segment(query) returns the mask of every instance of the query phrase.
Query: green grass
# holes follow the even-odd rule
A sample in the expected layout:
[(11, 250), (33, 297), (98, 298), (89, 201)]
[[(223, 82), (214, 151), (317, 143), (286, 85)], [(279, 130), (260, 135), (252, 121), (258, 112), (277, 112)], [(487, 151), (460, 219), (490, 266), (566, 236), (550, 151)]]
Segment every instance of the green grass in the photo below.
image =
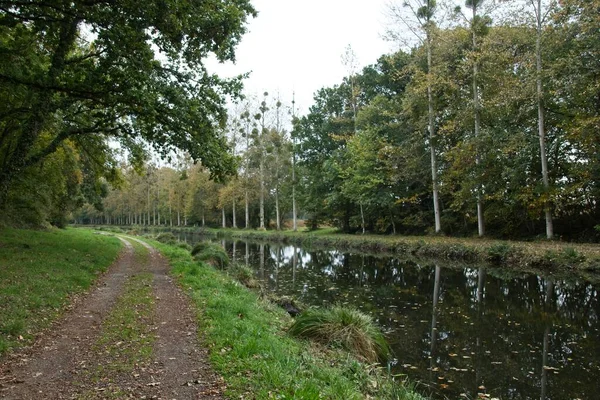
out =
[(359, 358), (368, 362), (387, 361), (390, 354), (390, 348), (382, 332), (369, 315), (355, 309), (341, 306), (335, 306), (327, 309), (317, 308), (309, 309), (300, 314), (289, 329), (289, 333), (295, 336), (310, 339), (329, 346), (338, 346), (350, 352)]
[(424, 399), (411, 389), (395, 382), (378, 367), (359, 362), (345, 351), (331, 350), (296, 339), (287, 334), (287, 329), (292, 321), (286, 312), (266, 301), (261, 301), (257, 295), (221, 272), (204, 263), (195, 262), (190, 253), (177, 247), (153, 243), (170, 261), (175, 275), (189, 292), (199, 312), (201, 336), (210, 350), (210, 359), (217, 372), (223, 376), (227, 385), (227, 394), (230, 398), (285, 399), (360, 399), (370, 396), (386, 399)]
[(29, 342), (33, 336), (51, 324), (64, 310), (65, 305), (69, 304), (69, 297), (87, 289), (98, 276), (102, 272), (115, 260), (122, 246), (118, 238), (95, 234), (88, 230), (75, 229), (39, 231), (1, 228), (0, 236), (0, 355), (12, 348)]

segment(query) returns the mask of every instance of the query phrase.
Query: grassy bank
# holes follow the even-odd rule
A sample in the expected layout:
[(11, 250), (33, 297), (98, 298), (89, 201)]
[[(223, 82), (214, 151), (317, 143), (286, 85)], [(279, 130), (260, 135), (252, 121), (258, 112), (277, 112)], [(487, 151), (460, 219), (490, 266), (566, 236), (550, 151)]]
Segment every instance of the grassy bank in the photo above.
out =
[(215, 368), (225, 379), (227, 386), (227, 395), (231, 398), (256, 398), (260, 399), (279, 398), (289, 399), (296, 398), (362, 399), (371, 396), (393, 399), (424, 399), (409, 387), (394, 383), (381, 369), (359, 362), (342, 351), (325, 349), (290, 337), (286, 331), (292, 319), (282, 310), (265, 301), (259, 299), (257, 295), (221, 272), (204, 263), (194, 261), (189, 251), (173, 246), (152, 242), (169, 260), (173, 268), (173, 273), (189, 292), (199, 312), (200, 326), (203, 331), (205, 344), (209, 347), (211, 360)]
[(39, 231), (2, 228), (0, 235), (0, 355), (12, 347), (18, 346), (31, 340), (33, 336), (51, 324), (64, 311), (64, 307), (69, 303), (69, 297), (87, 289), (101, 272), (105, 271), (116, 258), (122, 245), (117, 238), (94, 234), (90, 231), (75, 229)]
[(202, 229), (204, 233), (220, 236), (243, 239), (272, 241), (300, 245), (298, 246), (344, 249), (353, 251), (383, 253), (442, 260), (446, 260), (511, 267), (529, 270), (553, 270), (557, 269), (578, 270), (584, 272), (600, 273), (600, 244), (576, 244), (551, 241), (522, 242), (472, 238), (454, 238), (438, 236), (414, 236), (353, 235), (339, 233), (333, 229), (323, 229), (312, 232), (274, 231), (260, 231), (236, 229)]

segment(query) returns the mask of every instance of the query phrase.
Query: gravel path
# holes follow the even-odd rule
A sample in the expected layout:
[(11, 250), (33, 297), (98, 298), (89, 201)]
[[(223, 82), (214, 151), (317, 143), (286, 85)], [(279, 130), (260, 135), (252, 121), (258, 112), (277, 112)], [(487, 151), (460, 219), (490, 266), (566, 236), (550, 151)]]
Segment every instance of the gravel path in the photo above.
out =
[[(161, 399), (221, 399), (224, 386), (222, 379), (213, 372), (209, 364), (207, 351), (198, 342), (197, 321), (189, 300), (168, 274), (169, 266), (165, 259), (154, 249), (138, 239), (121, 238), (125, 246), (119, 258), (88, 294), (77, 298), (62, 319), (48, 332), (40, 337), (31, 347), (11, 355), (0, 364), (0, 399), (102, 399), (106, 398)], [(106, 387), (106, 381), (101, 385), (90, 371), (101, 371), (107, 364), (107, 353), (98, 348), (98, 341), (102, 333), (103, 323), (113, 310), (129, 279), (141, 273), (152, 273), (152, 293), (155, 298), (153, 316), (148, 320), (150, 331), (154, 332), (153, 350), (149, 361), (140, 366), (136, 364), (134, 370), (110, 376), (110, 391)], [(136, 259), (130, 240), (135, 240), (143, 244), (150, 252), (144, 263)], [(108, 343), (102, 346), (120, 345)]]

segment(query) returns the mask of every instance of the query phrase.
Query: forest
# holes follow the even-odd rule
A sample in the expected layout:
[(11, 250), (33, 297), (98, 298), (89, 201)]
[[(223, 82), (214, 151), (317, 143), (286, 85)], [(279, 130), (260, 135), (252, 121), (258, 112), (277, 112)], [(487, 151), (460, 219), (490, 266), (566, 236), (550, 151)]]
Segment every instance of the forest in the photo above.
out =
[[(157, 62), (116, 17), (105, 10), (84, 10), (79, 18), (88, 20), (98, 38), (86, 44), (65, 20), (49, 19), (45, 13), (59, 11), (31, 8), (29, 24), (5, 11), (0, 26), (0, 45), (6, 61), (0, 68), (0, 205), (5, 223), (39, 225), (47, 223), (62, 226), (70, 222), (129, 225), (210, 226), (268, 229), (297, 229), (301, 221), (309, 227), (334, 226), (343, 231), (412, 235), (429, 234), (598, 241), (600, 234), (600, 1), (592, 0), (533, 1), (520, 4), (468, 0), (462, 8), (443, 6), (432, 1), (411, 0), (389, 9), (399, 30), (389, 33), (404, 49), (381, 57), (360, 70), (350, 45), (342, 57), (348, 75), (338, 84), (318, 90), (308, 111), (300, 115), (292, 93), (243, 95), (241, 79), (226, 81), (199, 69), (177, 68), (181, 63), (197, 67), (210, 46), (200, 40), (194, 48), (181, 48), (178, 34), (156, 36), (154, 42), (168, 57), (166, 63)], [(220, 36), (220, 54), (225, 60), (243, 31), (242, 27)], [(247, 2), (239, 0), (235, 11), (223, 9), (221, 18), (243, 19), (255, 12)], [(56, 24), (56, 35), (45, 35), (40, 24)], [(199, 21), (193, 20), (169, 29), (191, 29)], [(236, 103), (227, 109), (223, 95), (231, 95)], [(142, 25), (137, 33), (148, 35)]]

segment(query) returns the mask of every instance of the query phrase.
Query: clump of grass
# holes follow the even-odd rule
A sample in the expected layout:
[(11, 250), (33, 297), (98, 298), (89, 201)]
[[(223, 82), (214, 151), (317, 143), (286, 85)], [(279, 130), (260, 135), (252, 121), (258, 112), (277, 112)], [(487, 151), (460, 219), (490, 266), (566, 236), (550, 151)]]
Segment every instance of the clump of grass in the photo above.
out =
[(374, 322), (370, 316), (355, 309), (341, 306), (336, 306), (326, 309), (314, 308), (306, 311), (297, 317), (294, 323), (289, 329), (289, 333), (293, 336), (307, 338), (329, 346), (339, 346), (359, 358), (369, 362), (384, 361), (388, 359), (390, 352), (389, 346), (378, 326)]
[(560, 259), (564, 262), (568, 264), (575, 264), (583, 262), (585, 259), (585, 257), (572, 247), (565, 247), (559, 255)]
[(234, 278), (235, 279), (248, 288), (253, 289), (258, 288), (260, 285), (258, 281), (255, 277), (254, 271), (250, 268), (244, 265), (240, 264), (235, 264), (230, 267), (229, 271)]
[(228, 266), (230, 262), (229, 256), (225, 250), (219, 245), (215, 243), (209, 242), (200, 242), (192, 249), (192, 253), (196, 261), (202, 261), (216, 267), (224, 268)]
[(201, 241), (194, 245), (191, 251), (192, 256), (196, 256), (195, 255), (200, 253), (207, 249), (210, 245), (210, 242), (206, 241)]
[(513, 251), (512, 246), (506, 243), (498, 243), (490, 246), (487, 251), (488, 261), (495, 264), (499, 264), (506, 261), (509, 256)]
[(191, 252), (192, 248), (188, 243), (180, 241), (179, 240), (176, 244), (177, 247), (184, 249)]
[(167, 244), (174, 244), (178, 242), (178, 241), (174, 234), (170, 232), (164, 232), (162, 233), (161, 233), (156, 236), (156, 240), (162, 243)]

